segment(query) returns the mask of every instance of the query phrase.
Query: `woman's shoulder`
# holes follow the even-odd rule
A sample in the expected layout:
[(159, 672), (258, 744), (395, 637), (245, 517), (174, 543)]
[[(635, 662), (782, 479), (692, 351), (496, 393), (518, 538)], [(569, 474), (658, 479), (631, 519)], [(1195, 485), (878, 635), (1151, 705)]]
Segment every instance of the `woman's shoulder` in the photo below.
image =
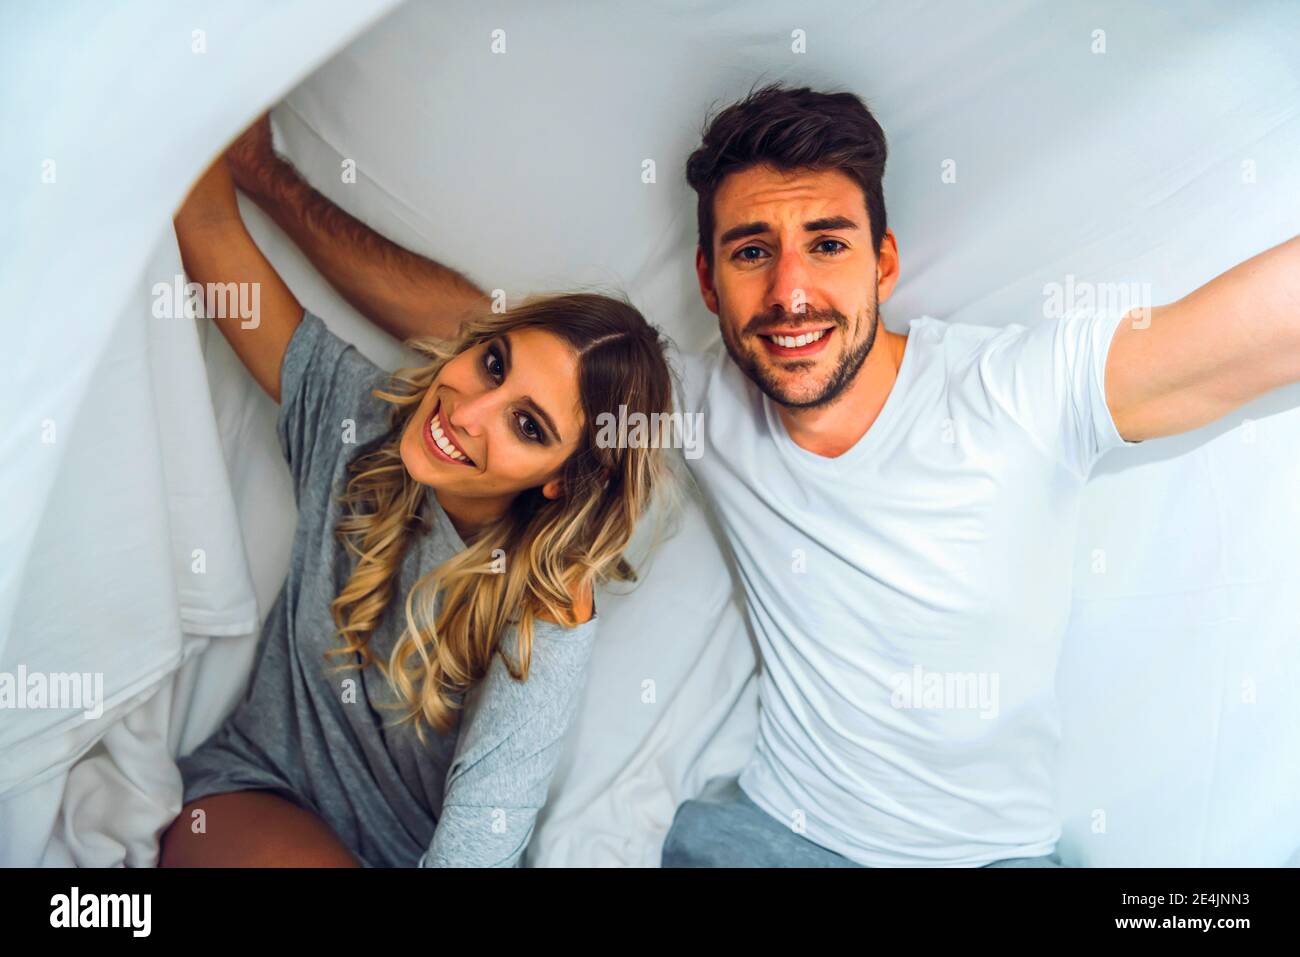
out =
[(388, 379), (388, 373), (365, 357), (355, 346), (332, 333), (319, 317), (307, 311), (286, 349), (281, 371), (281, 398), (277, 426), (282, 448), (297, 482), (299, 494), (309, 486), (330, 486), (338, 463), (356, 452), (359, 447), (389, 433), (391, 405), (371, 393)]
[(485, 675), (466, 696), (472, 706), (479, 699), (487, 702), (487, 711), (508, 724), (515, 724), (507, 716), (512, 714), (519, 719), (539, 720), (541, 713), (551, 714), (561, 721), (576, 705), (576, 693), (584, 682), (594, 644), (598, 618), (593, 612), (587, 621), (568, 626), (538, 617), (532, 621), (526, 681), (515, 677), (523, 663), (520, 626), (511, 624), (503, 635)]
[(584, 625), (594, 622), (594, 599), (592, 587), (588, 584), (584, 586), (575, 585), (570, 590), (572, 602), (572, 614), (559, 618), (551, 615), (545, 610), (539, 612), (537, 617), (540, 622), (558, 626), (565, 630), (572, 630)]
[(577, 588), (573, 589), (574, 605), (573, 614), (561, 620), (541, 612), (533, 620), (533, 637), (529, 675), (567, 675), (570, 679), (584, 670), (591, 654), (599, 622), (590, 586), (584, 592)]

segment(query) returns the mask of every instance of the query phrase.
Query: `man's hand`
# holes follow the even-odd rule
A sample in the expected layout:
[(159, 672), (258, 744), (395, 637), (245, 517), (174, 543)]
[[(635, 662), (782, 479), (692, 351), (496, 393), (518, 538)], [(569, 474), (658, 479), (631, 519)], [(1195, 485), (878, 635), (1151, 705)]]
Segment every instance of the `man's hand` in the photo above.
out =
[(289, 165), (274, 152), (268, 111), (263, 114), (238, 137), (226, 150), (224, 157), (236, 186), (250, 196), (256, 196), (266, 191), (278, 175), (283, 175), (285, 171), (277, 167)]
[(483, 291), (461, 274), (392, 242), (352, 216), (307, 184), (289, 162), (274, 153), (268, 113), (261, 115), (228, 149), (224, 156), (234, 182), (287, 233), (322, 274), (359, 313), (400, 340), (421, 336), (454, 339), (464, 318), (486, 311), (491, 302)]

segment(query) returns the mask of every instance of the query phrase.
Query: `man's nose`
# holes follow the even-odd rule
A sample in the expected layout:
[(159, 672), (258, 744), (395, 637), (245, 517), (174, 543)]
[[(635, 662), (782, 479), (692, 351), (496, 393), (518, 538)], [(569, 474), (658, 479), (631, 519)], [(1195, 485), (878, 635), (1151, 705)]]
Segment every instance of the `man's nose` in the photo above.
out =
[(811, 298), (809, 287), (809, 272), (803, 256), (797, 248), (785, 247), (778, 255), (772, 269), (768, 273), (770, 280), (765, 306), (770, 310), (778, 306), (790, 314), (801, 315), (805, 312)]

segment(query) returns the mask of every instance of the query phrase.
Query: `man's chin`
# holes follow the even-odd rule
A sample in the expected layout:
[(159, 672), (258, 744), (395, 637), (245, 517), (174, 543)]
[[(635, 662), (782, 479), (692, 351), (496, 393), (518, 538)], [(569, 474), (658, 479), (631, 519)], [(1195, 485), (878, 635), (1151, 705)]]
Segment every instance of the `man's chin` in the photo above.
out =
[(801, 394), (779, 393), (768, 393), (769, 397), (775, 403), (789, 410), (803, 410), (817, 408), (827, 404), (829, 400), (819, 392), (814, 393)]
[(745, 349), (739, 353), (732, 343), (724, 337), (724, 343), (732, 359), (755, 385), (775, 403), (791, 409), (808, 408), (823, 404), (830, 399), (826, 394), (835, 375), (838, 360), (826, 351), (814, 356), (778, 360), (769, 355), (762, 347)]
[(790, 408), (806, 408), (818, 405), (825, 401), (829, 375), (810, 370), (800, 373), (793, 373), (787, 370), (776, 370), (764, 363), (755, 367), (758, 376), (750, 376), (769, 398), (778, 404)]

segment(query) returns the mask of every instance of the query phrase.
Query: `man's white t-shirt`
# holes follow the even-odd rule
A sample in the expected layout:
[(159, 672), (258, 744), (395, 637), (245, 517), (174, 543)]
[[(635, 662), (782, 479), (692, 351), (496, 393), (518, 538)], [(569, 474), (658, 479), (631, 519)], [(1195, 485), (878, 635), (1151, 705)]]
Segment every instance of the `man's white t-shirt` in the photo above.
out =
[(1054, 678), (1070, 607), (1077, 515), (1087, 474), (1104, 452), (1124, 444), (1105, 403), (1102, 373), (1119, 314), (994, 328), (914, 318), (896, 382), (876, 421), (851, 449), (834, 459), (811, 454), (791, 441), (772, 403), (731, 360), (720, 342), (701, 355), (681, 355), (680, 408), (704, 415), (701, 454), (686, 461), (726, 532), (761, 653), (757, 747), (738, 783), (760, 807), (814, 842), (867, 866), (980, 866), (1006, 858), (1050, 854), (1060, 836), (1052, 780), (1059, 729)]

